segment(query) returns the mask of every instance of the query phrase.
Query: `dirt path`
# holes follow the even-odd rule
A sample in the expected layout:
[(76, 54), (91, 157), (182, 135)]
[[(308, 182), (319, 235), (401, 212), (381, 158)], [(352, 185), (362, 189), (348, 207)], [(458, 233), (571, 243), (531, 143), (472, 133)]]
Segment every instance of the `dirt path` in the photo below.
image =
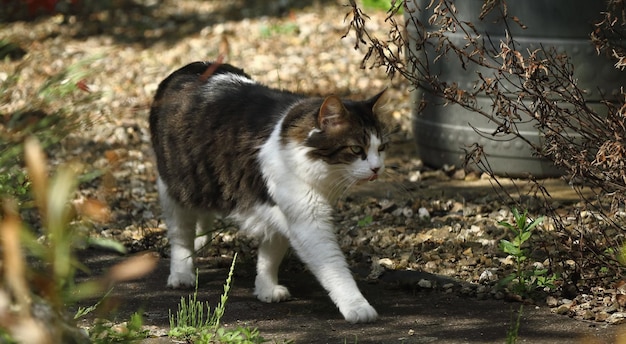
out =
[[(383, 275), (382, 280), (376, 283), (358, 282), (362, 291), (378, 311), (381, 317), (376, 323), (352, 325), (344, 321), (341, 316), (312, 275), (303, 271), (284, 272), (282, 282), (289, 287), (294, 297), (292, 301), (276, 304), (262, 304), (252, 294), (254, 282), (254, 267), (249, 260), (237, 266), (223, 322), (227, 327), (241, 325), (258, 328), (264, 338), (275, 341), (292, 340), (296, 343), (504, 343), (513, 318), (521, 304), (497, 300), (482, 300), (439, 291), (423, 291), (402, 287), (412, 280), (435, 277), (417, 274), (397, 274)], [(619, 327), (582, 321), (551, 313), (548, 308), (525, 305), (519, 330), (520, 342), (531, 343), (611, 343)], [(186, 296), (187, 292), (165, 289), (169, 260), (163, 259), (153, 273), (137, 281), (118, 285), (113, 293), (119, 304), (119, 319), (126, 319), (136, 310), (143, 310), (146, 324), (165, 329), (169, 329), (168, 310), (175, 312), (181, 296)], [(200, 268), (198, 299), (214, 305), (219, 301), (223, 283), (228, 273), (228, 268)], [(84, 261), (97, 273), (123, 258), (110, 254), (91, 250)], [(147, 339), (144, 343), (172, 343), (167, 337)]]
[[(480, 300), (474, 296), (464, 295), (462, 290), (465, 283), (443, 276), (414, 271), (387, 271), (374, 281), (367, 280), (368, 267), (353, 264), (362, 291), (382, 316), (376, 323), (353, 325), (346, 323), (314, 277), (306, 271), (295, 257), (290, 256), (283, 266), (280, 281), (291, 289), (294, 300), (278, 304), (262, 304), (252, 294), (254, 283), (254, 256), (242, 255), (236, 266), (235, 275), (223, 322), (227, 326), (257, 327), (264, 338), (275, 341), (290, 340), (302, 343), (505, 343), (507, 331), (522, 304), (492, 299)], [(552, 313), (547, 306), (524, 305), (519, 332), (520, 342), (531, 343), (612, 343), (620, 327), (589, 321), (578, 320)], [(140, 280), (118, 285), (113, 293), (119, 307), (118, 321), (126, 320), (133, 311), (143, 310), (146, 324), (165, 330), (169, 329), (168, 310), (176, 311), (181, 296), (189, 295), (187, 291), (165, 289), (169, 259), (161, 259), (156, 270)], [(213, 306), (217, 304), (228, 272), (229, 262), (227, 258), (203, 258), (200, 264), (198, 300), (207, 301)], [(488, 192), (488, 181), (462, 182), (449, 181), (443, 182), (434, 181), (424, 186), (420, 193), (455, 194)], [(96, 250), (83, 252), (83, 259), (95, 275), (101, 274), (110, 266), (125, 258), (114, 254)], [(551, 191), (560, 201), (574, 197), (569, 188), (558, 181), (546, 181)], [(376, 196), (387, 188), (382, 182), (376, 187), (358, 189), (351, 197), (360, 198)], [(438, 288), (426, 289), (417, 287), (417, 282), (422, 279), (431, 281), (440, 286), (453, 283), (454, 287), (447, 289)], [(150, 338), (144, 343), (170, 343), (170, 338)]]

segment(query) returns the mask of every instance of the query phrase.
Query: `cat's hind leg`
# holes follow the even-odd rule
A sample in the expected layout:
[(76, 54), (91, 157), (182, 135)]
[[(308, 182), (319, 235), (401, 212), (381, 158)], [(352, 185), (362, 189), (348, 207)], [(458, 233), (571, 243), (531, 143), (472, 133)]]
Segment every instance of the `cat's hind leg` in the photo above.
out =
[(173, 288), (189, 287), (195, 285), (194, 256), (194, 242), (196, 235), (196, 227), (197, 217), (195, 212), (183, 208), (167, 194), (167, 186), (159, 179), (157, 183), (163, 215), (167, 228), (171, 252), (170, 273), (166, 286)]
[(268, 235), (264, 235), (258, 249), (257, 274), (255, 282), (255, 294), (259, 300), (270, 303), (283, 301), (290, 298), (290, 294), (287, 288), (278, 284), (278, 272), (280, 264), (289, 247), (289, 243), (288, 238), (277, 232)]
[(208, 212), (198, 216), (197, 224), (196, 229), (196, 234), (194, 242), (194, 248), (196, 252), (202, 249), (207, 245), (208, 245), (211, 239), (211, 234), (214, 230), (214, 226), (215, 214), (211, 212)]

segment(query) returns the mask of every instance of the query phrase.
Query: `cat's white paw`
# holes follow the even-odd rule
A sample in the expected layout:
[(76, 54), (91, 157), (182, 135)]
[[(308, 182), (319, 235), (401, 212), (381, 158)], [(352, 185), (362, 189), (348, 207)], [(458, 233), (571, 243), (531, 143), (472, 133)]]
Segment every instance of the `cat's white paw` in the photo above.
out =
[(367, 301), (363, 300), (363, 302), (360, 302), (345, 309), (339, 309), (347, 322), (354, 323), (365, 323), (374, 321), (379, 317), (376, 311)]
[(268, 303), (272, 303), (279, 302), (287, 300), (291, 298), (291, 296), (287, 288), (281, 285), (274, 285), (270, 286), (261, 288), (258, 285), (255, 289), (255, 294), (260, 301)]
[(187, 273), (171, 273), (168, 278), (167, 287), (175, 289), (184, 288), (194, 287), (196, 282), (195, 274), (189, 272)]

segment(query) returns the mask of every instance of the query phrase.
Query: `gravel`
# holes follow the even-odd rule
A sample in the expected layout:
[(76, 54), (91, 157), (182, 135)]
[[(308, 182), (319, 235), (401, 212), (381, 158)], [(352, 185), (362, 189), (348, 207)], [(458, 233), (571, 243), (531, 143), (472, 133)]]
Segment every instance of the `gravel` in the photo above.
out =
[[(497, 222), (513, 218), (508, 206), (490, 187), (490, 182), (482, 176), (449, 167), (438, 170), (427, 169), (413, 153), (410, 129), (410, 85), (398, 78), (390, 81), (381, 70), (360, 67), (365, 51), (354, 50), (354, 36), (342, 37), (348, 28), (344, 18), (350, 9), (339, 2), (330, 1), (293, 10), (273, 9), (284, 14), (265, 13), (262, 6), (246, 9), (236, 8), (236, 2), (171, 1), (154, 6), (144, 5), (93, 13), (82, 17), (56, 15), (27, 22), (2, 23), (0, 35), (28, 52), (21, 60), (0, 62), (0, 80), (5, 79), (21, 65), (22, 77), (9, 104), (0, 104), (0, 113), (7, 113), (27, 102), (45, 78), (85, 59), (92, 59), (85, 81), (90, 90), (101, 95), (83, 114), (89, 124), (69, 133), (63, 143), (48, 152), (54, 164), (70, 161), (79, 162), (85, 172), (97, 170), (102, 173), (81, 185), (76, 204), (94, 198), (108, 204), (111, 216), (107, 222), (88, 224), (94, 235), (119, 239), (132, 251), (149, 249), (168, 254), (155, 186), (155, 167), (150, 146), (147, 120), (150, 103), (159, 82), (172, 71), (191, 61), (215, 59), (220, 53), (225, 54), (225, 62), (242, 67), (255, 79), (270, 86), (314, 95), (335, 93), (342, 96), (366, 98), (387, 87), (396, 105), (393, 117), (402, 130), (395, 136), (387, 176), (350, 193), (338, 205), (337, 223), (340, 242), (353, 267), (372, 280), (385, 279), (395, 271), (420, 271), (453, 278), (453, 282), (431, 278), (395, 281), (411, 288), (432, 289), (479, 298), (516, 298), (511, 294), (494, 287), (500, 279), (513, 271), (513, 260), (498, 249), (499, 240), (507, 237), (505, 229)], [(569, 295), (563, 285), (540, 300), (525, 300), (550, 307), (554, 313), (586, 320), (618, 324), (626, 321), (624, 287), (591, 286)], [(222, 224), (225, 230), (217, 234), (206, 254), (230, 256), (236, 250), (253, 259), (254, 241), (236, 235), (229, 224)], [(368, 10), (370, 30), (384, 37), (386, 13)], [(571, 199), (559, 205), (565, 213), (573, 214), (580, 205)], [(539, 250), (532, 258), (537, 264), (550, 265), (546, 252)], [(481, 192), (455, 192), (461, 187)], [(566, 269), (573, 261), (560, 262)], [(529, 207), (537, 206), (529, 197)], [(549, 221), (543, 228), (550, 230)]]

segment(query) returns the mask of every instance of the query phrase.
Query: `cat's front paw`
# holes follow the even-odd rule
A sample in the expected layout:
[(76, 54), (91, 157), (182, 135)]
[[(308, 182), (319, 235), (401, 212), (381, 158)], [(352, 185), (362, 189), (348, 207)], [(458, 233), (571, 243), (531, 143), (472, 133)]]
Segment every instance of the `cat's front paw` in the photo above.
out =
[(365, 323), (374, 321), (379, 317), (376, 311), (367, 301), (363, 300), (364, 301), (359, 303), (355, 305), (352, 305), (346, 309), (339, 309), (347, 322), (354, 323)]
[(171, 273), (168, 278), (167, 287), (175, 289), (185, 288), (189, 288), (194, 287), (196, 282), (196, 276), (192, 273)]
[(291, 296), (287, 288), (281, 285), (271, 285), (273, 286), (261, 287), (257, 286), (255, 289), (255, 294), (259, 300), (263, 302), (270, 303), (279, 302), (287, 300), (291, 298)]

